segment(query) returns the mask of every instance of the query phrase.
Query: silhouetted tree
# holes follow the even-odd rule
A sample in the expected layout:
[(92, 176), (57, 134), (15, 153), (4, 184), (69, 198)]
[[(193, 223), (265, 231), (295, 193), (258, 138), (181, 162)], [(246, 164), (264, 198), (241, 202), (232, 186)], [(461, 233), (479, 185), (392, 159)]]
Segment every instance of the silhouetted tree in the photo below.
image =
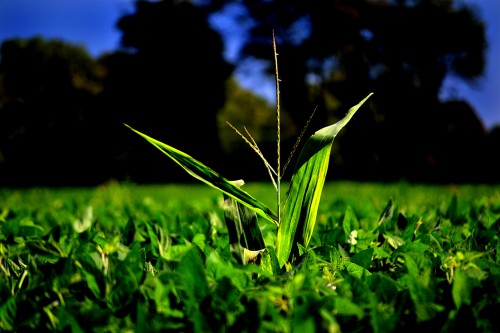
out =
[(430, 162), (435, 168), (435, 177), (440, 181), (471, 182), (485, 181), (486, 168), (484, 164), (487, 152), (486, 150), (487, 134), (482, 123), (478, 119), (473, 108), (467, 102), (461, 101), (451, 101), (442, 104), (437, 114), (433, 117), (439, 123), (445, 124), (437, 134), (437, 139), (430, 152), (429, 156)]
[(95, 96), (102, 88), (101, 73), (98, 66), (83, 48), (56, 40), (45, 40), (41, 38), (7, 40), (3, 42), (0, 51), (0, 76), (2, 80), (0, 98), (0, 183), (7, 185), (44, 185), (83, 184), (102, 181), (102, 168), (97, 167), (101, 162), (93, 143), (97, 134), (92, 127), (99, 121), (93, 113)]
[[(118, 27), (122, 33), (122, 50), (102, 59), (103, 64), (109, 69), (103, 96), (105, 98), (107, 107), (115, 110), (118, 118), (141, 131), (190, 154), (194, 157), (215, 168), (220, 158), (220, 152), (217, 131), (216, 113), (223, 106), (225, 99), (225, 83), (232, 71), (232, 67), (222, 57), (223, 46), (221, 38), (209, 25), (206, 10), (185, 1), (166, 0), (158, 2), (136, 1), (134, 12), (121, 18), (118, 23)], [(174, 180), (188, 179), (180, 169), (165, 169), (166, 158), (159, 153), (150, 152), (152, 148), (138, 143), (128, 152), (130, 161), (134, 161), (130, 171), (136, 175), (135, 179), (143, 181)], [(162, 174), (162, 178), (155, 177)]]
[[(436, 119), (440, 108), (439, 92), (445, 75), (452, 74), (463, 80), (472, 80), (482, 74), (484, 66), (485, 37), (484, 26), (471, 9), (454, 1), (415, 0), (387, 1), (349, 0), (323, 1), (245, 0), (244, 3), (255, 23), (244, 49), (244, 56), (272, 60), (271, 32), (274, 28), (277, 35), (283, 106), (292, 116), (299, 128), (305, 121), (314, 105), (320, 105), (320, 123), (335, 121), (350, 107), (371, 91), (376, 93), (370, 104), (370, 111), (360, 112), (339, 139), (334, 156), (341, 175), (345, 177), (395, 179), (405, 177), (415, 180), (426, 180), (433, 168), (431, 152), (447, 127), (461, 111), (447, 112), (448, 118)], [(269, 66), (270, 73), (274, 72), (273, 66)]]

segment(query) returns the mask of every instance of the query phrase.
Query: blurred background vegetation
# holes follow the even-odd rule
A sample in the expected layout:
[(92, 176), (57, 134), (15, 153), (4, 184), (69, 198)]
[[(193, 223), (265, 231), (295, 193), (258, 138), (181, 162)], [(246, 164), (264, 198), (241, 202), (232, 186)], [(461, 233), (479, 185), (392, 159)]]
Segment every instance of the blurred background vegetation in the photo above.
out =
[[(274, 75), (272, 31), (277, 35), (282, 105), (282, 152), (288, 152), (315, 107), (317, 111), (306, 135), (341, 118), (349, 108), (371, 92), (376, 93), (342, 132), (334, 145), (330, 179), (448, 183), (500, 183), (500, 126), (488, 131), (466, 100), (440, 101), (439, 94), (445, 77), (450, 73), (464, 81), (472, 83), (484, 74), (486, 43), (484, 23), (471, 9), (452, 0), (401, 0), (397, 1), (343, 0), (329, 1), (203, 0), (183, 1), (165, 0), (160, 1), (136, 1), (133, 12), (122, 16), (116, 24), (122, 36), (120, 49), (94, 58), (83, 48), (60, 40), (34, 38), (3, 40), (0, 50), (0, 186), (92, 186), (111, 180), (151, 183), (191, 181), (189, 177), (163, 155), (122, 125), (127, 123), (144, 133), (188, 153), (229, 179), (266, 180), (267, 173), (258, 157), (227, 125), (227, 120), (240, 129), (246, 126), (270, 161), (275, 160), (275, 111), (268, 101), (242, 88), (234, 77), (235, 69), (249, 59), (262, 61), (269, 75)], [(210, 18), (235, 3), (246, 9), (238, 20), (251, 27), (236, 60), (230, 62), (225, 57), (222, 36), (209, 23)]]

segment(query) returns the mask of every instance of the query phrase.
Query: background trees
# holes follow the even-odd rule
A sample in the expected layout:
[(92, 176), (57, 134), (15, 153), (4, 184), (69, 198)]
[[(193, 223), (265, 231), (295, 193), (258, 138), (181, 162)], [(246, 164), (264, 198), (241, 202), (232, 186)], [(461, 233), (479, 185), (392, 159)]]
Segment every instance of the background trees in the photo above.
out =
[[(106, 108), (116, 110), (117, 118), (156, 138), (191, 154), (211, 165), (220, 163), (220, 152), (217, 131), (216, 113), (225, 103), (225, 83), (232, 71), (232, 66), (224, 60), (222, 55), (223, 47), (221, 37), (209, 26), (204, 9), (195, 6), (188, 2), (167, 1), (157, 2), (142, 2), (135, 3), (135, 12), (120, 19), (117, 25), (122, 33), (123, 50), (109, 56), (103, 60), (108, 72), (104, 94)], [(163, 157), (141, 147), (131, 150), (129, 160), (140, 164), (130, 166), (137, 171), (131, 170), (137, 178), (146, 181), (171, 180), (182, 180), (185, 174), (172, 169), (173, 174), (164, 172)]]
[(17, 39), (3, 42), (0, 51), (0, 75), (2, 83), (0, 87), (0, 184), (28, 185), (45, 183), (55, 185), (63, 185), (69, 183), (82, 184), (106, 180), (106, 174), (96, 175), (95, 169), (99, 163), (100, 155), (96, 155), (94, 126), (103, 117), (95, 112), (96, 102), (95, 98), (102, 90), (102, 71), (92, 58), (80, 47), (54, 40), (44, 40), (39, 37), (27, 40)]
[(259, 178), (262, 173), (254, 172), (260, 162), (253, 154), (225, 124), (224, 117), (239, 127), (246, 125), (272, 161), (274, 149), (271, 139), (274, 129), (273, 108), (229, 80), (239, 62), (252, 57), (269, 62), (269, 75), (273, 75), (271, 35), (274, 29), (278, 42), (283, 112), (290, 117), (285, 119), (283, 151), (287, 151), (314, 108), (318, 107), (310, 132), (335, 121), (369, 92), (376, 92), (367, 110), (356, 115), (357, 120), (342, 132), (334, 148), (335, 177), (378, 180), (453, 181), (481, 181), (500, 180), (495, 171), (498, 163), (491, 153), (498, 145), (494, 131), (488, 134), (467, 101), (441, 101), (439, 97), (444, 77), (450, 73), (466, 81), (472, 81), (482, 74), (486, 44), (483, 24), (470, 9), (452, 1), (421, 0), (417, 1), (283, 1), (244, 0), (235, 2), (245, 7), (253, 24), (238, 62), (231, 64), (223, 58), (223, 41), (209, 23), (209, 17), (228, 3), (220, 1), (164, 1), (136, 1), (134, 13), (123, 16), (116, 24), (122, 33), (122, 48), (93, 60), (82, 48), (59, 41), (34, 39), (4, 41), (0, 52), (0, 183), (17, 185), (53, 184), (95, 184), (110, 178), (129, 179), (139, 182), (177, 181), (187, 180), (181, 170), (167, 168), (164, 157), (130, 135), (123, 122), (187, 152), (230, 177)]
[[(332, 2), (316, 1), (260, 1), (248, 0), (244, 2), (255, 22), (250, 39), (243, 50), (245, 55), (263, 59), (268, 58), (270, 44), (269, 33), (274, 27), (279, 37), (281, 59), (282, 92), (284, 108), (289, 111), (297, 125), (303, 124), (314, 103), (319, 105), (319, 111), (324, 113), (321, 120), (338, 118), (351, 105), (372, 90), (376, 94), (372, 101), (371, 113), (365, 112), (359, 115), (362, 119), (346, 129), (344, 138), (337, 145), (340, 149), (335, 156), (344, 176), (351, 177), (368, 174), (375, 178), (394, 179), (405, 177), (415, 180), (439, 179), (443, 175), (435, 172), (445, 158), (446, 152), (435, 149), (446, 135), (448, 125), (467, 118), (475, 121), (460, 123), (461, 133), (474, 142), (487, 133), (476, 128), (479, 121), (470, 107), (460, 108), (454, 113), (449, 106), (462, 104), (443, 104), (439, 99), (440, 88), (446, 75), (452, 73), (464, 80), (472, 80), (482, 74), (486, 44), (483, 24), (468, 7), (460, 7), (455, 1), (336, 1)], [(471, 113), (466, 117), (461, 116), (463, 112)], [(474, 153), (475, 147), (468, 153)]]
[[(1, 166), (4, 184), (65, 184), (101, 182), (109, 178), (128, 179), (141, 182), (182, 181), (185, 173), (165, 169), (163, 156), (156, 154), (137, 141), (123, 125), (124, 122), (192, 154), (210, 165), (220, 162), (216, 114), (225, 102), (225, 82), (233, 69), (222, 57), (222, 39), (208, 24), (205, 10), (186, 2), (169, 1), (155, 2), (138, 1), (134, 13), (121, 18), (117, 24), (122, 33), (122, 48), (97, 60), (91, 59), (84, 51), (58, 41), (29, 40), (4, 42), (1, 59), (4, 88), (2, 116), (10, 119), (2, 124), (7, 127), (0, 148), (4, 161)], [(96, 72), (101, 75), (95, 83), (91, 80)]]

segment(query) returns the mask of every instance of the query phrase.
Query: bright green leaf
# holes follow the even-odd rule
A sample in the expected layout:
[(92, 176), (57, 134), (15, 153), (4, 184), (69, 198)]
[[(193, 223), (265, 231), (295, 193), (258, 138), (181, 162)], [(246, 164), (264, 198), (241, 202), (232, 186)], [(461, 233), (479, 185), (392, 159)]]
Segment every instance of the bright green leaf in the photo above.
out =
[(466, 273), (464, 273), (461, 269), (457, 269), (454, 275), (452, 289), (452, 296), (455, 304), (458, 309), (463, 304), (471, 305), (471, 296), (472, 286), (471, 282)]
[(259, 215), (276, 224), (277, 224), (277, 216), (272, 210), (232, 183), (224, 178), (207, 166), (198, 161), (192, 157), (170, 146), (152, 138), (140, 132), (125, 124), (130, 129), (141, 136), (183, 168), (186, 172), (195, 178), (233, 198), (250, 209), (254, 211)]
[(344, 232), (348, 238), (351, 233), (351, 232), (359, 229), (359, 223), (355, 214), (351, 206), (348, 206), (346, 210), (342, 224)]
[(333, 140), (339, 132), (349, 121), (355, 113), (372, 94), (371, 93), (358, 104), (352, 107), (343, 119), (318, 131), (308, 139), (299, 156), (285, 200), (283, 215), (278, 229), (276, 249), (278, 259), (281, 267), (288, 261), (290, 256), (296, 255), (296, 242), (300, 243), (307, 247), (313, 232), (320, 199), (327, 172)]

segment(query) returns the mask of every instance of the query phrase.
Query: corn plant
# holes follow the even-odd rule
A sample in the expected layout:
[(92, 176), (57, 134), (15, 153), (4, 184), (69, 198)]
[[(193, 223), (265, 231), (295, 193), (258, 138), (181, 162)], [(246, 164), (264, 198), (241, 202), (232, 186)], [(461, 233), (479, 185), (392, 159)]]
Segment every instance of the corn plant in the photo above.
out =
[[(268, 257), (274, 272), (278, 272), (290, 268), (298, 256), (300, 247), (307, 248), (313, 232), (322, 191), (325, 181), (333, 142), (336, 136), (371, 95), (371, 93), (356, 105), (352, 107), (342, 119), (334, 124), (323, 128), (314, 133), (306, 142), (301, 150), (291, 178), (289, 188), (283, 201), (281, 197), (280, 185), (282, 178), (282, 171), (280, 165), (280, 100), (276, 45), (273, 38), (276, 72), (277, 145), (278, 157), (276, 170), (266, 161), (252, 137), (248, 139), (237, 131), (263, 159), (276, 189), (277, 213), (246, 192), (241, 187), (243, 181), (230, 181), (199, 161), (187, 154), (177, 149), (159, 141), (125, 124), (129, 128), (161, 151), (179, 165), (193, 177), (222, 192), (224, 197), (224, 206), (225, 220), (230, 236), (231, 249), (242, 262), (256, 261), (259, 253), (267, 249)], [(277, 228), (276, 244), (265, 244), (258, 226), (257, 215), (275, 224)]]

